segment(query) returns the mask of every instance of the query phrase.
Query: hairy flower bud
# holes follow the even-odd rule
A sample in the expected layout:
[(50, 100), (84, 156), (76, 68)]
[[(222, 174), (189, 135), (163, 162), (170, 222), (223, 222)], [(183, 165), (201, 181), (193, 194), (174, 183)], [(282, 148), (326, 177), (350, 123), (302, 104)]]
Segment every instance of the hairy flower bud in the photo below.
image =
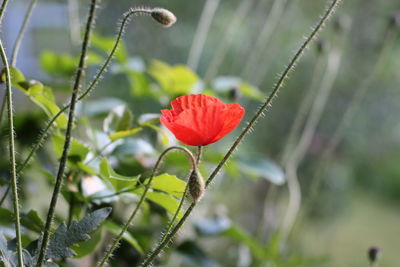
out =
[(190, 175), (188, 183), (189, 183), (189, 192), (192, 197), (194, 202), (199, 202), (202, 197), (204, 194), (205, 188), (205, 184), (203, 179), (201, 175), (197, 170), (193, 170), (191, 174)]
[(151, 12), (151, 16), (158, 22), (166, 27), (169, 27), (173, 25), (176, 21), (177, 20), (174, 14), (168, 10), (163, 8), (153, 8)]

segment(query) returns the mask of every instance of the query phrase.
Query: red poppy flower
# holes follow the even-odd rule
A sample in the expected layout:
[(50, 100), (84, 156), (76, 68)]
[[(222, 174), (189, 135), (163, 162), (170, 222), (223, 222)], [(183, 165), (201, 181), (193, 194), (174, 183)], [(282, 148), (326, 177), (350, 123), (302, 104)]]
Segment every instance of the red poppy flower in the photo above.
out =
[(161, 123), (167, 127), (175, 136), (179, 140), (185, 144), (195, 146), (207, 145), (216, 142), (225, 136), (238, 126), (245, 112), (244, 108), (240, 105), (235, 103), (229, 104), (225, 104), (217, 98), (200, 94), (196, 95), (188, 95), (179, 97), (171, 102), (172, 110), (167, 109), (161, 110), (162, 115), (160, 119)]

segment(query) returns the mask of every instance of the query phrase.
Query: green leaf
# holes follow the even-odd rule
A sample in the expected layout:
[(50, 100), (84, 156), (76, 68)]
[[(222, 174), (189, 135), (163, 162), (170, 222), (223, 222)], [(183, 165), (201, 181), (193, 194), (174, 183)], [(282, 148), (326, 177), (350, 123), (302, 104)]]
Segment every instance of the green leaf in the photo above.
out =
[(131, 86), (131, 94), (134, 96), (144, 96), (149, 95), (151, 94), (150, 87), (150, 83), (148, 79), (144, 73), (130, 71), (127, 73), (128, 75), (129, 82)]
[(66, 54), (57, 54), (53, 52), (49, 51), (45, 51), (40, 55), (40, 59), (39, 59), (42, 69), (52, 76), (56, 76), (69, 78), (74, 74), (76, 67), (77, 62), (76, 58)]
[(284, 173), (280, 167), (275, 163), (260, 156), (256, 157), (248, 158), (241, 158), (235, 161), (241, 171), (246, 174), (255, 177), (261, 177), (277, 185), (281, 185), (285, 183), (285, 177)]
[(186, 94), (190, 93), (193, 89), (196, 84), (199, 80), (199, 77), (191, 70), (185, 65), (181, 65), (171, 66), (161, 61), (153, 60), (150, 64), (148, 69), (148, 73), (155, 79), (160, 86), (162, 90), (171, 96)]
[(35, 232), (40, 233), (44, 227), (44, 223), (39, 216), (36, 210), (31, 210), (27, 213), (25, 213), (21, 214), (21, 224), (25, 227)]
[(264, 251), (264, 247), (260, 244), (251, 236), (238, 226), (232, 226), (224, 232), (223, 235), (232, 239), (240, 243), (247, 245), (253, 255), (259, 259), (264, 259), (265, 257), (266, 252)]
[(153, 180), (151, 184), (151, 188), (155, 189), (169, 193), (178, 197), (182, 197), (184, 191), (186, 186), (186, 182), (173, 175), (168, 174), (164, 174), (160, 175), (153, 178)]
[[(25, 78), (22, 72), (16, 68), (10, 66), (9, 68), (11, 79), (11, 85), (16, 88), (21, 90), (25, 89), (20, 85), (20, 83), (25, 81)], [(6, 80), (6, 74), (4, 70), (4, 68), (1, 73), (0, 81), (5, 82)]]
[(133, 128), (128, 130), (124, 130), (116, 132), (110, 134), (109, 137), (111, 141), (115, 141), (119, 139), (121, 139), (134, 135), (142, 130), (142, 128), (138, 127), (137, 128)]
[(225, 93), (234, 88), (238, 90), (244, 96), (251, 99), (258, 101), (263, 101), (264, 97), (264, 95), (258, 88), (253, 86), (248, 83), (243, 81), (241, 78), (232, 76), (220, 76), (222, 77), (217, 77), (214, 81), (212, 86), (215, 91)]
[(103, 124), (103, 128), (105, 132), (109, 133), (114, 132), (125, 131), (130, 129), (133, 121), (133, 115), (129, 108), (128, 109), (125, 105), (121, 105), (112, 109), (112, 110), (108, 115), (104, 121)]
[[(70, 151), (68, 157), (68, 162), (74, 166), (75, 167), (79, 167), (76, 165), (80, 162), (83, 162), (90, 151), (89, 147), (81, 143), (76, 139), (72, 138), (70, 147)], [(56, 153), (57, 157), (61, 157), (64, 145), (65, 137), (59, 134), (55, 134), (57, 135), (53, 135), (52, 141), (54, 149)]]
[(71, 247), (75, 253), (76, 253), (75, 258), (81, 258), (86, 256), (95, 251), (102, 238), (101, 230), (97, 229), (95, 232), (90, 235), (90, 239), (88, 241), (78, 244), (76, 244), (72, 246)]
[(169, 142), (169, 139), (167, 133), (159, 127), (151, 123), (147, 122), (143, 122), (138, 124), (143, 127), (147, 127), (154, 130), (159, 134), (160, 134), (161, 139), (161, 143), (165, 146), (168, 146)]
[[(115, 38), (113, 37), (104, 37), (97, 34), (92, 34), (91, 38), (91, 42), (93, 47), (108, 55), (111, 51), (115, 43)], [(119, 47), (118, 48), (115, 53), (115, 57), (118, 62), (122, 64), (126, 63), (128, 58), (126, 49), (123, 43), (120, 43)]]
[(106, 158), (103, 158), (101, 163), (100, 164), (100, 173), (101, 177), (107, 180), (111, 183), (114, 188), (115, 191), (118, 192), (128, 188), (133, 188), (137, 183), (140, 177), (140, 175), (133, 177), (129, 177), (121, 175), (115, 172), (109, 164)]
[[(175, 214), (176, 210), (177, 210), (179, 205), (179, 201), (172, 196), (171, 195), (160, 192), (148, 192), (146, 198), (162, 207), (172, 215)], [(136, 194), (140, 195), (143, 193), (143, 189), (134, 190)], [(178, 220), (183, 216), (183, 212), (181, 210), (177, 216)]]
[[(129, 231), (125, 231), (125, 232), (122, 238), (126, 241), (133, 247), (137, 250), (137, 252), (141, 254), (142, 255), (144, 255), (144, 252), (142, 248), (138, 242)], [(111, 221), (108, 220), (104, 222), (103, 226), (106, 230), (114, 235), (118, 235), (121, 232), (122, 228), (122, 227), (116, 224)]]
[(49, 245), (46, 256), (46, 259), (59, 259), (74, 256), (75, 252), (68, 247), (86, 241), (90, 238), (89, 233), (97, 229), (101, 223), (108, 217), (111, 211), (110, 207), (100, 209), (88, 214), (81, 220), (79, 222), (73, 221), (70, 227), (67, 227), (65, 223), (62, 223), (57, 229), (50, 240)]

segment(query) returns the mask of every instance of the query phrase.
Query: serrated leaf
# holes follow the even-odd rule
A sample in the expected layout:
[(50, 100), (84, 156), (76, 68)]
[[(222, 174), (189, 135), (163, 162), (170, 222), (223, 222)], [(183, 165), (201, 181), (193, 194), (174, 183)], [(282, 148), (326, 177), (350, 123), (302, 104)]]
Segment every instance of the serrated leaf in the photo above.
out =
[(111, 211), (111, 207), (109, 207), (100, 209), (88, 214), (81, 220), (77, 222), (76, 221), (72, 222), (71, 226), (67, 227), (65, 223), (62, 223), (57, 229), (53, 235), (49, 243), (49, 247), (47, 251), (46, 258), (49, 259), (58, 259), (75, 256), (75, 252), (68, 247), (86, 241), (90, 238), (89, 233), (97, 229), (101, 223), (107, 218)]
[(142, 128), (138, 127), (136, 128), (132, 128), (132, 129), (115, 132), (110, 134), (109, 137), (111, 141), (115, 141), (119, 139), (121, 139), (134, 135), (142, 130)]
[(182, 197), (184, 191), (186, 186), (186, 182), (173, 175), (168, 174), (164, 174), (160, 175), (153, 178), (153, 180), (151, 184), (151, 188), (155, 189), (169, 193), (178, 197)]
[(25, 227), (29, 229), (38, 233), (40, 233), (44, 227), (44, 223), (39, 216), (36, 210), (31, 210), (27, 213), (25, 213), (21, 214), (21, 224)]
[[(138, 242), (133, 236), (130, 232), (126, 231), (125, 232), (122, 238), (135, 248), (141, 255), (144, 255), (144, 252), (142, 248)], [(115, 235), (117, 235), (121, 232), (122, 228), (122, 227), (116, 224), (111, 221), (108, 220), (104, 222), (103, 226), (106, 230)]]

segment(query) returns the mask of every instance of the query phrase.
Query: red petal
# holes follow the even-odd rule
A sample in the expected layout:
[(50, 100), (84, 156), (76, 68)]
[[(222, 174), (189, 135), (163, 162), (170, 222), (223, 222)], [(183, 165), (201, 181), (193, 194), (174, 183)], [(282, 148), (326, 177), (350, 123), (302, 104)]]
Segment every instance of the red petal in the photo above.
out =
[(179, 125), (169, 121), (164, 117), (164, 116), (160, 118), (161, 123), (169, 129), (175, 136), (178, 140), (185, 144), (195, 146), (199, 146), (203, 144), (203, 138), (198, 133), (193, 130), (182, 125)]
[(187, 95), (179, 97), (172, 101), (171, 104), (172, 108), (178, 113), (182, 112), (183, 110), (190, 109), (200, 108), (211, 105), (224, 105), (224, 103), (217, 98), (200, 94), (196, 94), (198, 95)]
[(223, 114), (220, 115), (223, 119), (223, 125), (221, 130), (217, 136), (216, 136), (212, 142), (212, 143), (217, 141), (219, 140), (228, 134), (237, 127), (243, 117), (245, 113), (245, 109), (239, 104), (235, 103), (231, 104), (227, 104), (226, 107), (227, 107)]

